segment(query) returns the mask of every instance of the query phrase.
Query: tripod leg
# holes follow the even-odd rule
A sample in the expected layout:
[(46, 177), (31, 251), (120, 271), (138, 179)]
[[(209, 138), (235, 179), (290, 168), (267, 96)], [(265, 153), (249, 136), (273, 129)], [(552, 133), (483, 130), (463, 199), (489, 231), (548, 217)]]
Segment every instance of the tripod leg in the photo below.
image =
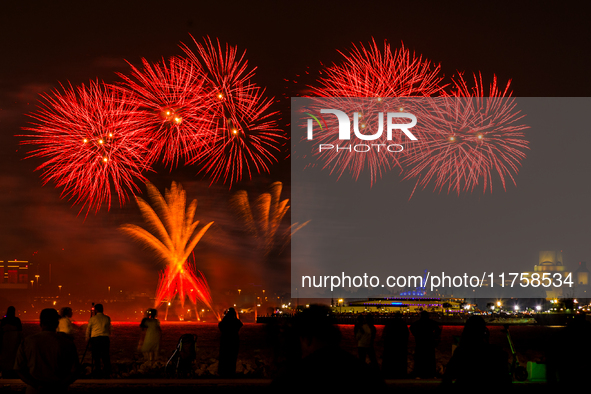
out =
[(86, 347), (81, 360), (80, 363), (81, 364), (83, 364), (84, 360), (90, 345), (90, 340), (88, 340), (87, 343)]

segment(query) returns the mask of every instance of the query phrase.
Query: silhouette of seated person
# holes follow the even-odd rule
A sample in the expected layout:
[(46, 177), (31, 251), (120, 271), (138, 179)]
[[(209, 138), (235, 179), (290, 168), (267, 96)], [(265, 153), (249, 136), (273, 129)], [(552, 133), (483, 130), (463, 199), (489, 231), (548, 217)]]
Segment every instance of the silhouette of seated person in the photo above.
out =
[(567, 326), (551, 338), (548, 345), (547, 355), (546, 374), (547, 382), (551, 385), (558, 385), (567, 388), (576, 388), (588, 382), (588, 376), (591, 369), (591, 323), (587, 321), (584, 313), (579, 313), (567, 322)]
[(315, 392), (352, 392), (358, 390), (368, 391), (377, 390), (382, 391), (386, 389), (385, 383), (379, 373), (353, 355), (340, 348), (341, 332), (335, 324), (329, 308), (321, 305), (309, 305), (311, 306), (293, 317), (293, 329), (299, 340), (302, 358), (288, 371), (274, 380), (271, 387), (280, 392), (300, 393), (309, 391), (313, 388)]
[(508, 354), (501, 349), (489, 344), (489, 331), (484, 320), (481, 316), (471, 316), (466, 322), (459, 343), (446, 367), (442, 382), (444, 387), (449, 387), (455, 379), (455, 389), (468, 391), (485, 384), (488, 389), (501, 389), (508, 386), (511, 382), (508, 367)]
[(18, 350), (15, 365), (20, 377), (27, 385), (26, 394), (47, 393), (61, 393), (66, 391), (68, 386), (75, 381), (79, 364), (76, 346), (70, 337), (63, 333), (56, 332), (59, 322), (59, 316), (56, 310), (49, 308), (41, 311), (40, 320), (41, 332), (25, 338)]

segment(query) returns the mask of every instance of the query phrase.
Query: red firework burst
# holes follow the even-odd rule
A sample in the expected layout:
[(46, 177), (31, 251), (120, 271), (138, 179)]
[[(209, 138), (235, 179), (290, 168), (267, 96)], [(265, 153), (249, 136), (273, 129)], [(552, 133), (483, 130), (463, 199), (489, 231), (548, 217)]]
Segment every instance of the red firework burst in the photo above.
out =
[(322, 72), (327, 75), (318, 79), (319, 86), (309, 86), (312, 90), (312, 95), (322, 97), (373, 97), (377, 98), (394, 97), (429, 97), (443, 94), (445, 86), (441, 86), (440, 66), (432, 63), (421, 56), (416, 56), (403, 46), (393, 52), (386, 40), (382, 51), (373, 39), (367, 48), (361, 44), (352, 48), (349, 52), (339, 52), (344, 58), (340, 64), (327, 67)]
[(37, 145), (37, 148), (30, 152), (28, 157), (40, 157), (48, 160), (36, 168), (43, 171), (44, 185), (50, 181), (56, 182), (56, 187), (63, 187), (62, 197), (67, 197), (82, 205), (80, 212), (87, 206), (87, 214), (93, 207), (98, 211), (102, 203), (106, 203), (110, 209), (112, 193), (116, 194), (121, 205), (129, 198), (129, 193), (133, 194), (139, 190), (135, 183), (135, 178), (145, 182), (142, 172), (147, 169), (145, 158), (147, 154), (147, 145), (142, 127), (135, 117), (136, 107), (130, 103), (122, 93), (115, 91), (107, 85), (91, 81), (88, 86), (83, 85), (75, 89), (71, 85), (67, 88), (62, 86), (63, 92), (57, 90), (42, 96), (44, 101), (38, 111), (29, 115), (34, 120), (31, 127), (23, 128), (34, 133), (22, 136), (29, 138), (21, 143)]
[[(313, 116), (317, 119), (314, 134), (314, 146), (327, 145), (334, 148), (322, 150), (315, 148), (314, 153), (322, 164), (322, 167), (337, 175), (339, 179), (346, 171), (350, 172), (356, 181), (367, 170), (372, 184), (381, 176), (391, 170), (401, 166), (399, 159), (409, 146), (414, 146), (418, 143), (411, 140), (398, 130), (394, 132), (388, 132), (385, 125), (388, 121), (386, 113), (412, 113), (422, 119), (423, 115), (418, 115), (422, 109), (420, 101), (407, 98), (356, 98), (337, 97), (333, 98), (311, 98), (309, 103), (301, 112), (308, 117)], [(354, 114), (350, 126), (356, 135), (351, 135), (351, 140), (339, 140), (339, 122), (336, 116), (332, 114), (320, 114), (323, 108), (337, 108), (349, 115)], [(357, 146), (369, 148), (358, 154), (348, 154), (349, 149), (357, 149)], [(392, 121), (392, 123), (409, 124), (411, 119), (400, 118)], [(380, 136), (370, 140), (361, 140), (357, 133), (369, 138), (379, 133)]]
[[(325, 68), (322, 73), (326, 75), (318, 79), (318, 86), (311, 86), (311, 95), (336, 100), (335, 106), (327, 108), (340, 108), (349, 113), (357, 112), (359, 116), (359, 127), (364, 134), (369, 130), (374, 133), (377, 128), (378, 113), (409, 111), (408, 107), (412, 101), (397, 100), (392, 98), (419, 97), (426, 97), (445, 94), (445, 86), (441, 85), (440, 66), (434, 64), (420, 56), (416, 56), (403, 46), (393, 51), (388, 43), (384, 42), (383, 51), (373, 39), (367, 48), (362, 45), (353, 47), (348, 53), (340, 52), (344, 59), (341, 63)], [(385, 172), (401, 166), (399, 159), (403, 153), (373, 150), (363, 154), (345, 155), (333, 149), (315, 153), (323, 163), (324, 168), (328, 168), (340, 177), (348, 170), (356, 180), (365, 171), (369, 172), (372, 185)], [(326, 127), (315, 137), (319, 142), (336, 146), (342, 142), (334, 131), (338, 126), (334, 117), (324, 117), (323, 121)], [(387, 140), (385, 132), (380, 138), (372, 141), (373, 144), (399, 144), (404, 146), (409, 142), (398, 133), (393, 140)], [(350, 98), (370, 98), (370, 100), (356, 100)], [(327, 109), (325, 99), (321, 99), (323, 107)]]
[(201, 166), (200, 173), (210, 174), (212, 183), (221, 179), (231, 185), (246, 175), (251, 179), (252, 173), (268, 172), (271, 164), (277, 160), (273, 154), (280, 151), (280, 147), (286, 138), (282, 131), (277, 128), (277, 112), (271, 112), (270, 107), (274, 99), (264, 97), (264, 90), (249, 81), (254, 74), (254, 69), (249, 69), (244, 53), (238, 55), (237, 47), (226, 45), (224, 50), (218, 41), (216, 46), (209, 38), (203, 44), (196, 42), (197, 50), (195, 54), (187, 45), (181, 46), (190, 60), (203, 70), (204, 75), (208, 113), (207, 116), (210, 121), (210, 131), (213, 136), (206, 148), (194, 157), (191, 163), (197, 163)]
[(430, 116), (424, 118), (425, 126), (419, 136), (421, 143), (418, 150), (406, 158), (404, 165), (408, 172), (404, 179), (417, 179), (415, 189), (420, 185), (423, 189), (433, 180), (435, 189), (447, 188), (448, 192), (471, 191), (482, 182), (484, 193), (488, 188), (492, 193), (493, 173), (499, 176), (504, 190), (507, 177), (515, 184), (514, 174), (517, 174), (521, 161), (525, 156), (524, 150), (528, 148), (528, 141), (524, 139), (523, 130), (529, 127), (521, 123), (523, 116), (516, 108), (516, 103), (509, 90), (510, 81), (503, 90), (498, 88), (496, 75), (489, 87), (489, 97), (484, 97), (484, 90), (481, 76), (474, 75), (474, 87), (470, 88), (461, 74), (455, 81), (450, 96), (428, 101), (431, 105)]
[(206, 117), (208, 101), (204, 97), (203, 87), (204, 81), (200, 68), (186, 59), (173, 57), (167, 61), (163, 61), (152, 65), (143, 58), (143, 71), (133, 66), (130, 77), (119, 74), (125, 81), (122, 88), (128, 93), (127, 97), (134, 101), (138, 108), (136, 115), (139, 121), (143, 123), (148, 133), (146, 137), (150, 142), (150, 156), (146, 160), (151, 163), (161, 156), (164, 163), (173, 166), (177, 165), (179, 158), (183, 157), (187, 160), (195, 156), (210, 139), (209, 126), (210, 120)]

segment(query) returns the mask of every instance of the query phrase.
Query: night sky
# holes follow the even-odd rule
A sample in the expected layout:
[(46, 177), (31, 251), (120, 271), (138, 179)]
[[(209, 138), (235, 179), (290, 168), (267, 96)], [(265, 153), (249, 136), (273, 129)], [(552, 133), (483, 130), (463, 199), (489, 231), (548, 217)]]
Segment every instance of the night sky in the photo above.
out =
[[(96, 292), (110, 285), (116, 288), (154, 291), (157, 279), (158, 260), (119, 231), (117, 226), (129, 222), (143, 224), (133, 201), (85, 217), (50, 184), (43, 187), (39, 172), (33, 171), (41, 162), (35, 159), (24, 160), (26, 152), (18, 136), (29, 121), (25, 114), (35, 110), (38, 95), (69, 81), (75, 86), (98, 78), (107, 82), (119, 81), (116, 72), (129, 72), (126, 60), (137, 65), (143, 57), (152, 62), (182, 53), (178, 43), (209, 36), (247, 50), (249, 65), (257, 67), (254, 82), (267, 88), (267, 95), (277, 97), (276, 110), (281, 111), (282, 125), (288, 133), (289, 97), (302, 94), (303, 86), (284, 81), (340, 60), (337, 50), (346, 50), (353, 43), (388, 40), (395, 48), (401, 44), (441, 65), (446, 78), (458, 72), (482, 72), (485, 81), (495, 73), (501, 82), (511, 79), (514, 97), (587, 97), (591, 88), (589, 7), (572, 2), (554, 3), (551, 8), (537, 3), (515, 5), (510, 2), (490, 2), (482, 6), (471, 2), (234, 2), (108, 2), (93, 3), (68, 1), (55, 4), (41, 3), (31, 6), (5, 2), (0, 12), (0, 227), (0, 260), (17, 259), (53, 265), (53, 284)], [(491, 224), (491, 233), (505, 234), (483, 247), (501, 249), (528, 270), (536, 263), (539, 250), (563, 250), (566, 264), (573, 268), (577, 261), (591, 260), (590, 194), (588, 148), (591, 141), (587, 126), (579, 129), (560, 129), (549, 135), (536, 135), (535, 130), (527, 132), (531, 150), (517, 179), (517, 187), (510, 185), (506, 193), (497, 188), (494, 195), (503, 201), (506, 215), (522, 215), (524, 226), (507, 236), (501, 219)], [(270, 271), (280, 283), (285, 283), (285, 275), (276, 273), (287, 267), (283, 258), (277, 270), (266, 270), (244, 251), (250, 249), (227, 208), (227, 200), (234, 190), (246, 189), (252, 196), (265, 191), (266, 186), (277, 179), (286, 185), (285, 197), (289, 197), (289, 159), (278, 157), (280, 161), (269, 173), (229, 189), (227, 185), (210, 186), (208, 181), (195, 176), (199, 168), (157, 169), (159, 173), (146, 176), (162, 190), (174, 180), (183, 182), (189, 197), (200, 200), (196, 217), (217, 222), (196, 251), (199, 268), (207, 275), (215, 295), (244, 282), (273, 282)], [(425, 190), (413, 203), (423, 202), (429, 215), (450, 205), (461, 211), (462, 204), (477, 204), (480, 197), (439, 195), (439, 200)], [(454, 228), (460, 241), (453, 264), (468, 264), (462, 256), (461, 234), (473, 231), (469, 226)], [(436, 249), (430, 256), (427, 238), (420, 257), (429, 260), (441, 257)]]

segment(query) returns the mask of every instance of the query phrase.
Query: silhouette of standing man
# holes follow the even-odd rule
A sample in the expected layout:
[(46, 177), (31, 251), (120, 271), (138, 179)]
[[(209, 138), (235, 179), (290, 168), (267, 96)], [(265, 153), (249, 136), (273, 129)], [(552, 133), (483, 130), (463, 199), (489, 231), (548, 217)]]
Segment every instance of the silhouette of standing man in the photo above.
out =
[[(101, 377), (102, 373), (106, 379), (108, 378), (111, 369), (110, 356), (110, 345), (111, 323), (110, 317), (103, 314), (103, 304), (98, 304), (94, 306), (96, 314), (90, 318), (86, 332), (86, 339), (90, 340), (90, 344), (92, 351), (92, 355), (94, 367), (94, 371), (93, 372), (96, 377)], [(101, 371), (101, 361), (103, 365), (103, 371)]]
[(423, 310), (420, 315), (420, 319), (411, 324), (410, 330), (415, 338), (414, 373), (418, 378), (426, 379), (435, 377), (436, 373), (436, 366), (435, 349), (440, 340), (441, 330), (440, 326), (433, 320), (429, 318), (429, 313)]
[(18, 349), (23, 337), (21, 320), (16, 315), (16, 310), (14, 306), (9, 306), (7, 310), (6, 315), (0, 322), (0, 369), (2, 373), (2, 378), (7, 378), (16, 377), (16, 371), (13, 369), (17, 352)]
[(400, 312), (397, 312), (392, 320), (388, 321), (385, 326), (382, 335), (384, 346), (382, 369), (385, 377), (391, 379), (405, 378), (407, 375), (407, 361), (408, 351), (409, 329)]
[(223, 377), (233, 377), (236, 372), (236, 365), (239, 347), (239, 331), (243, 325), (243, 324), (238, 318), (234, 308), (229, 308), (229, 309), (224, 317), (217, 326), (221, 332), (219, 363), (219, 375)]

